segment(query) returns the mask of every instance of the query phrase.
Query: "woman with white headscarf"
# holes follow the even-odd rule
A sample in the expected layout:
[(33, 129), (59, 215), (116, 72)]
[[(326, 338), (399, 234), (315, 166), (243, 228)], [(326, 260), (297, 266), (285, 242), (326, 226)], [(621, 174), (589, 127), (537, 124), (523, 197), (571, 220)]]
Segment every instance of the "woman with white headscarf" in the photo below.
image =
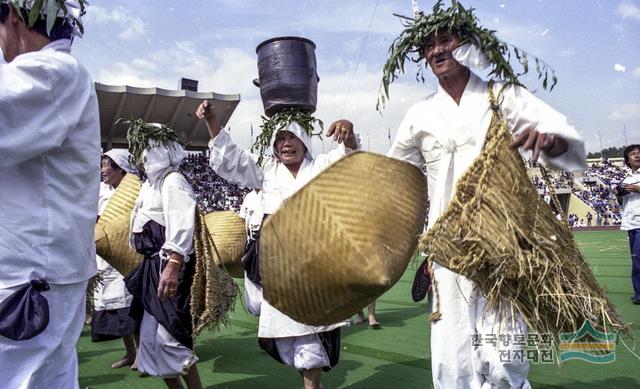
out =
[[(134, 335), (138, 329), (137, 323), (129, 314), (132, 296), (128, 292), (124, 283), (123, 275), (110, 265), (102, 258), (96, 254), (97, 266), (101, 276), (101, 282), (96, 287), (93, 298), (94, 308), (91, 323), (91, 336), (93, 342), (107, 341), (122, 338), (125, 346), (126, 352), (122, 358), (112, 364), (112, 368), (118, 368), (134, 364), (136, 356), (136, 346)], [(130, 171), (129, 164), (129, 152), (121, 149), (111, 149), (103, 154), (101, 162), (101, 177), (102, 181), (100, 187), (98, 217), (102, 214), (114, 192), (126, 174)]]
[(131, 315), (141, 319), (138, 358), (138, 370), (144, 374), (162, 377), (169, 388), (182, 388), (181, 375), (189, 388), (201, 388), (201, 383), (195, 363), (198, 359), (193, 352), (192, 323), (190, 311), (190, 290), (193, 278), (195, 263), (193, 240), (196, 204), (191, 186), (178, 171), (179, 165), (187, 155), (175, 131), (163, 125), (153, 123), (149, 124), (141, 120), (131, 120), (129, 124), (128, 142), (134, 163), (148, 177), (142, 186), (131, 216), (131, 230), (130, 245), (145, 258), (125, 279), (126, 286), (134, 297), (131, 307)]
[[(270, 142), (273, 149), (273, 157), (263, 157), (261, 166), (256, 162), (257, 157), (233, 143), (228, 133), (222, 130), (212, 105), (205, 100), (197, 109), (196, 116), (205, 120), (211, 137), (209, 144), (211, 154), (210, 165), (217, 174), (231, 183), (259, 190), (258, 203), (252, 206), (252, 220), (262, 220), (264, 215), (273, 214), (285, 200), (296, 192), (317, 175), (348, 152), (359, 148), (359, 137), (353, 133), (353, 124), (346, 120), (338, 120), (331, 125), (327, 133), (340, 143), (339, 147), (326, 154), (312, 157), (310, 133), (298, 122), (292, 121), (272, 134)], [(297, 369), (303, 378), (305, 388), (321, 388), (320, 377), (323, 370), (328, 370), (337, 364), (339, 357), (340, 327), (345, 323), (339, 323), (329, 326), (311, 326), (297, 322), (275, 308), (266, 300), (250, 302), (249, 307), (259, 307), (259, 345), (274, 359)], [(260, 278), (257, 261), (257, 236), (260, 231), (254, 231), (250, 240), (243, 264), (246, 273), (245, 287), (251, 291), (250, 295), (260, 297)]]

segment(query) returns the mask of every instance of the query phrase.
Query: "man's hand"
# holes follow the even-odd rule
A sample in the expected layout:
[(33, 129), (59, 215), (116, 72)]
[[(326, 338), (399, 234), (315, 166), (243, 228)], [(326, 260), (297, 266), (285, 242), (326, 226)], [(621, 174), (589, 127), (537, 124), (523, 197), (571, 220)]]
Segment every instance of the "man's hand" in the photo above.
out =
[(640, 184), (628, 184), (623, 186), (625, 187), (624, 188), (630, 192), (640, 193)]
[(345, 119), (341, 119), (332, 123), (328, 130), (326, 134), (327, 137), (333, 137), (333, 140), (339, 143), (344, 143), (345, 147), (354, 150), (358, 147), (355, 135), (353, 132), (353, 124), (349, 121)]
[(179, 263), (168, 261), (160, 276), (157, 294), (158, 298), (165, 299), (175, 297), (177, 289), (182, 259), (181, 255), (171, 252), (170, 258), (181, 263)]
[(219, 133), (222, 127), (219, 122), (219, 120), (215, 112), (214, 106), (207, 100), (205, 100), (197, 107), (195, 114), (198, 119), (204, 119), (206, 123), (209, 133), (210, 137), (212, 138), (216, 137)]
[(521, 147), (525, 150), (533, 150), (532, 161), (537, 161), (542, 150), (550, 157), (556, 157), (567, 151), (568, 147), (568, 143), (563, 138), (550, 134), (543, 134), (532, 128), (527, 128), (514, 137), (511, 143), (511, 147)]

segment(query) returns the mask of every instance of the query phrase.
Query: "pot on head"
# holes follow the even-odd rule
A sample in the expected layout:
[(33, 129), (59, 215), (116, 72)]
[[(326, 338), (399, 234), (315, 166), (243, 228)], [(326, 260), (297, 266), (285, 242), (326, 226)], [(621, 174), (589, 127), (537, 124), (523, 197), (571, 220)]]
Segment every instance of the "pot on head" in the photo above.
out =
[(261, 96), (266, 115), (270, 116), (285, 109), (291, 108), (305, 112), (312, 113), (316, 110), (317, 98), (317, 84), (319, 80), (317, 73), (317, 66), (315, 54), (315, 44), (310, 40), (299, 37), (277, 37), (265, 41), (257, 46), (259, 80), (253, 80), (256, 85), (260, 87)]

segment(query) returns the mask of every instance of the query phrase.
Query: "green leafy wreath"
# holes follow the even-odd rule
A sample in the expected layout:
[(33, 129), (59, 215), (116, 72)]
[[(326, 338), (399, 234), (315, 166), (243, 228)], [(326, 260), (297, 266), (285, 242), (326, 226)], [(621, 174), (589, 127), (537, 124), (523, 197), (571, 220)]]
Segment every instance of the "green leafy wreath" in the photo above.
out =
[[(459, 36), (461, 45), (470, 42), (478, 46), (481, 51), (493, 66), (489, 75), (491, 79), (500, 79), (512, 84), (521, 85), (519, 77), (529, 72), (529, 57), (534, 58), (538, 79), (542, 79), (542, 87), (551, 91), (557, 83), (556, 71), (542, 60), (524, 51), (497, 38), (494, 31), (481, 27), (478, 19), (473, 12), (473, 8), (466, 9), (456, 0), (452, 0), (452, 6), (445, 9), (443, 5), (443, 0), (437, 0), (430, 15), (418, 14), (415, 19), (400, 17), (408, 21), (402, 21), (404, 28), (400, 35), (392, 43), (389, 48), (389, 57), (383, 68), (383, 74), (376, 109), (380, 110), (389, 99), (389, 85), (398, 77), (398, 73), (403, 73), (406, 59), (418, 63), (417, 80), (424, 82), (425, 78), (423, 72), (427, 65), (422, 65), (423, 49), (428, 37), (439, 31), (457, 32)], [(519, 72), (515, 72), (510, 63), (513, 54), (523, 69)]]
[[(317, 135), (321, 137), (323, 125), (322, 121), (314, 117), (309, 113), (294, 109), (285, 109), (276, 113), (269, 118), (262, 115), (263, 123), (260, 127), (261, 131), (251, 148), (252, 153), (257, 149), (258, 157), (257, 165), (261, 166), (265, 153), (271, 146), (272, 135), (279, 131), (286, 129), (291, 122), (297, 122), (305, 131), (310, 136)], [(314, 123), (318, 123), (320, 130), (319, 132), (314, 132)]]
[(173, 129), (163, 124), (150, 124), (141, 119), (134, 119), (126, 120), (119, 119), (116, 123), (121, 122), (128, 126), (127, 138), (128, 146), (130, 153), (130, 164), (142, 172), (144, 161), (142, 157), (144, 150), (150, 147), (152, 141), (159, 143), (166, 146), (175, 141), (180, 144), (184, 145), (181, 141), (177, 132)]
[[(0, 0), (0, 4), (10, 4), (16, 9), (17, 13), (25, 22), (30, 29), (33, 25), (42, 18), (46, 18), (46, 26), (47, 34), (50, 33), (58, 14), (61, 9), (66, 18), (68, 14), (68, 10), (65, 4), (65, 0), (32, 0), (30, 3), (29, 0)], [(86, 5), (89, 3), (85, 0), (77, 0), (80, 6), (80, 17), (86, 13)], [(84, 33), (84, 28), (79, 18), (72, 17), (73, 22), (81, 33)], [(24, 20), (23, 14), (20, 9), (26, 10), (28, 20)], [(27, 10), (27, 4), (31, 4), (31, 8)]]

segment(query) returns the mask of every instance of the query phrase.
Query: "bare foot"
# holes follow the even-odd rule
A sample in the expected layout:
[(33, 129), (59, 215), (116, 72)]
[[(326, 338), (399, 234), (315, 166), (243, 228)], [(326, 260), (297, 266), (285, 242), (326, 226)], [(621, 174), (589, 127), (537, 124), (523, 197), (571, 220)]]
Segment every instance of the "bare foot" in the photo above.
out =
[(357, 313), (355, 319), (353, 319), (352, 324), (355, 325), (361, 324), (365, 322), (364, 314), (360, 313)]
[(115, 369), (130, 365), (131, 365), (135, 362), (135, 358), (130, 356), (125, 355), (122, 359), (118, 361), (113, 363), (111, 367)]
[(136, 353), (136, 356), (132, 364), (131, 365), (130, 369), (136, 371), (138, 370), (138, 356)]

